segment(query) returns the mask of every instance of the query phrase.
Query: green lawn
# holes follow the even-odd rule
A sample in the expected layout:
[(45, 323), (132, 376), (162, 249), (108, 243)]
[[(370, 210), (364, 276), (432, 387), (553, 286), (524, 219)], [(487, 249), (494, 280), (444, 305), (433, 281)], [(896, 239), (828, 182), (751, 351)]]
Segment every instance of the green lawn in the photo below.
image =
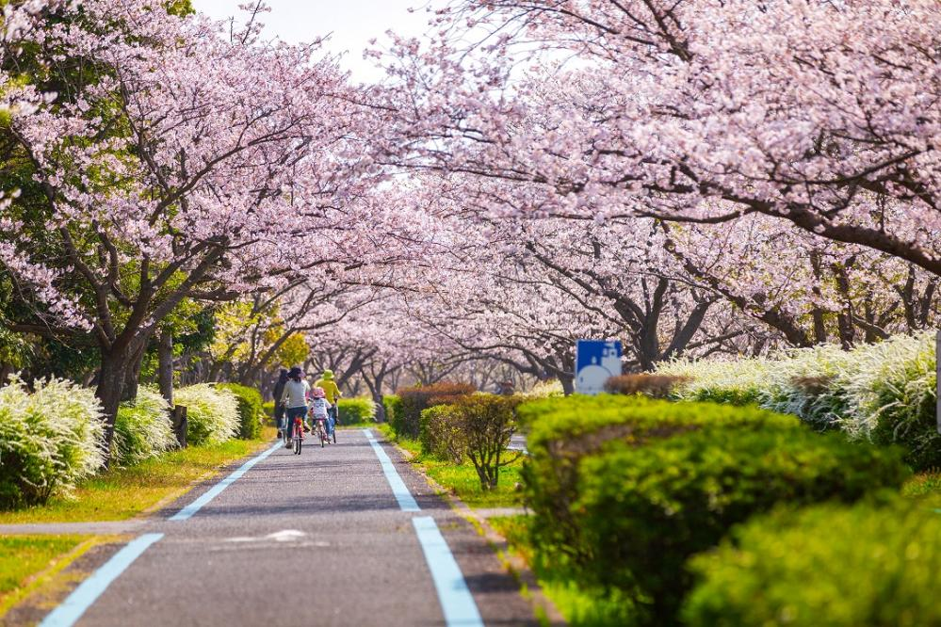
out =
[(41, 582), (35, 575), (44, 571), (52, 571), (65, 566), (68, 562), (54, 563), (80, 545), (86, 539), (82, 536), (66, 535), (58, 536), (0, 536), (0, 618), (11, 607)]
[(0, 524), (64, 522), (111, 521), (129, 519), (161, 503), (184, 494), (195, 481), (232, 462), (253, 453), (274, 439), (274, 430), (269, 427), (264, 430), (264, 438), (259, 440), (231, 440), (222, 444), (196, 447), (170, 452), (132, 467), (110, 470), (94, 477), (81, 484), (70, 497), (54, 497), (45, 505), (11, 511), (0, 512)]
[(421, 453), (421, 446), (417, 439), (396, 438), (387, 424), (374, 425), (385, 437), (412, 455), (410, 461), (421, 469), (436, 482), (455, 495), (472, 508), (522, 507), (522, 495), (515, 487), (521, 480), (520, 474), (522, 458), (510, 465), (501, 469), (498, 490), (486, 492), (482, 490), (479, 479), (472, 463), (468, 461), (460, 465), (456, 465), (424, 457)]

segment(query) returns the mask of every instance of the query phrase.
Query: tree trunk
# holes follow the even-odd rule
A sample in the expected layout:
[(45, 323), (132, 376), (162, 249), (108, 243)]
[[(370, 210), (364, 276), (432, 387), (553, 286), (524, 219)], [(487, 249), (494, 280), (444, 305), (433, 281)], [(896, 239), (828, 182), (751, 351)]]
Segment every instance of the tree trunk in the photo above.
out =
[(171, 407), (174, 407), (173, 392), (173, 341), (172, 332), (165, 330), (160, 333), (158, 348), (158, 383), (161, 394)]
[(103, 350), (97, 388), (95, 393), (102, 406), (105, 423), (105, 438), (106, 450), (110, 450), (114, 432), (114, 426), (118, 409), (123, 396), (126, 378), (125, 374), (129, 364), (130, 358), (126, 351), (112, 352), (107, 352)]
[(569, 396), (574, 393), (574, 377), (570, 375), (566, 374), (560, 374), (556, 376), (562, 384), (563, 390), (565, 396)]
[(130, 355), (123, 372), (125, 378), (121, 400), (124, 401), (133, 401), (137, 396), (143, 359), (146, 353), (147, 339), (145, 338), (133, 343), (132, 347), (129, 351)]

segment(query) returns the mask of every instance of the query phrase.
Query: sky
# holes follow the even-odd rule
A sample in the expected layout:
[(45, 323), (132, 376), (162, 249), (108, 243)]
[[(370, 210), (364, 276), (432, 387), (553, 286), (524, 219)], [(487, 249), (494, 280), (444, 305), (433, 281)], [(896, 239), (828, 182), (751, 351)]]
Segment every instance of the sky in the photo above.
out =
[[(426, 0), (266, 0), (272, 11), (263, 15), (262, 22), (266, 25), (265, 32), (269, 37), (275, 37), (290, 43), (307, 42), (332, 33), (327, 48), (334, 53), (346, 52), (341, 65), (351, 72), (354, 81), (372, 82), (382, 78), (382, 73), (374, 68), (372, 62), (363, 60), (362, 53), (371, 38), (378, 38), (381, 44), (385, 32), (390, 29), (407, 36), (421, 36), (425, 31), (429, 15), (425, 12)], [(248, 0), (192, 0), (195, 9), (216, 19), (225, 19), (241, 13), (237, 6)], [(408, 13), (409, 7), (417, 7), (414, 13)]]

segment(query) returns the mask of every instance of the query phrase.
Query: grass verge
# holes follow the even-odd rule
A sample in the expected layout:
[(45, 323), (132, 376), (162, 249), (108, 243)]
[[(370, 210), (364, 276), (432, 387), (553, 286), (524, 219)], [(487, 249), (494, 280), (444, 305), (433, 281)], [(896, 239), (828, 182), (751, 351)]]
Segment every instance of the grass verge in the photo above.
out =
[(39, 586), (80, 556), (95, 544), (94, 540), (89, 540), (86, 536), (70, 535), (0, 536), (0, 619), (12, 607)]
[(430, 478), (455, 495), (471, 508), (522, 507), (522, 495), (515, 487), (521, 480), (520, 473), (523, 462), (521, 458), (512, 464), (501, 469), (498, 488), (493, 491), (482, 491), (479, 479), (473, 464), (469, 461), (459, 465), (428, 458), (422, 455), (420, 442), (406, 438), (396, 438), (388, 424), (372, 425), (387, 439), (394, 442), (411, 455), (410, 462), (422, 469)]
[(131, 467), (108, 470), (82, 483), (70, 497), (54, 497), (44, 505), (0, 513), (0, 524), (107, 521), (126, 520), (187, 492), (194, 482), (223, 466), (255, 452), (274, 438), (274, 430), (270, 427), (263, 430), (263, 437), (258, 440), (231, 440), (222, 444), (194, 447), (170, 452)]
[(508, 517), (492, 517), (487, 521), (496, 531), (507, 539), (508, 550), (523, 559), (533, 572), (543, 593), (555, 606), (565, 619), (568, 624), (574, 627), (597, 627), (613, 625), (629, 625), (633, 623), (631, 600), (624, 598), (615, 598), (581, 588), (578, 584), (578, 579), (566, 571), (563, 565), (543, 563), (531, 543), (527, 516), (510, 516)]

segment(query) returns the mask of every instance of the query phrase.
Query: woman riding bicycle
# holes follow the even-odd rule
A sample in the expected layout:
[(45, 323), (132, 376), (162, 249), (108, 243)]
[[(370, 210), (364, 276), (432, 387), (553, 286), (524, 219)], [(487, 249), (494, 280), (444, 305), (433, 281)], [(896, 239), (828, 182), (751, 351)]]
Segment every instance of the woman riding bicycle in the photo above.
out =
[(301, 418), (302, 424), (307, 412), (307, 406), (306, 399), (310, 386), (304, 378), (302, 370), (295, 366), (288, 372), (288, 381), (285, 385), (281, 400), (286, 408), (286, 418), (285, 425), (287, 441), (286, 448), (291, 447), (291, 436), (296, 418)]

